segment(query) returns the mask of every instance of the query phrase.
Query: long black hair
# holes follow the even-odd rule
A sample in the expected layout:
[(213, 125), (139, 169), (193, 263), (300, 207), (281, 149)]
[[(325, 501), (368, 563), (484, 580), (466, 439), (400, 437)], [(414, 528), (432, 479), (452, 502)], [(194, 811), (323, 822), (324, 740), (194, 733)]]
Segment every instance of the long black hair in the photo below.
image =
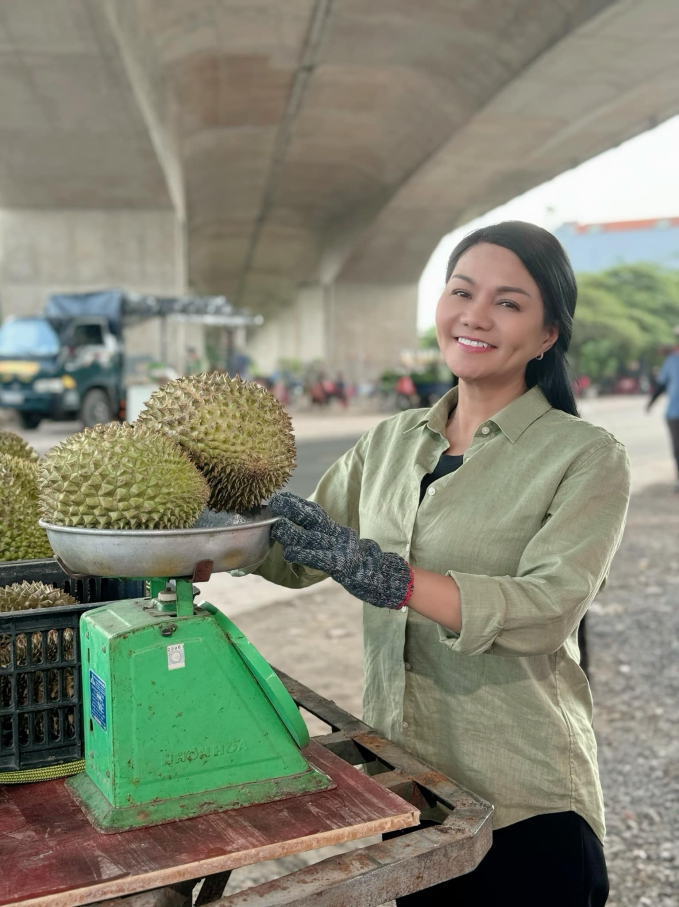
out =
[(527, 365), (525, 379), (528, 388), (538, 385), (552, 406), (575, 416), (579, 415), (572, 388), (572, 377), (566, 357), (571, 338), (577, 294), (577, 287), (574, 272), (563, 247), (551, 233), (535, 225), (519, 221), (508, 221), (478, 229), (463, 238), (452, 252), (448, 262), (446, 277), (447, 284), (460, 257), (476, 244), (487, 243), (505, 247), (519, 258), (538, 286), (543, 301), (545, 314), (544, 327), (556, 325), (559, 331), (558, 339), (541, 360), (532, 359)]

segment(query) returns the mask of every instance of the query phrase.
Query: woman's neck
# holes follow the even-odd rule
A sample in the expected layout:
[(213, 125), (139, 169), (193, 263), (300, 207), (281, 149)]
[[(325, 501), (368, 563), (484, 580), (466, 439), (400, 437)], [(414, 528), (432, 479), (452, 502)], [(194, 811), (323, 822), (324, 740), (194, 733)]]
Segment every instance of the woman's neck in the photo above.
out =
[(449, 441), (448, 454), (462, 454), (469, 446), (476, 430), (481, 424), (496, 414), (527, 390), (523, 376), (520, 381), (510, 385), (506, 384), (500, 387), (486, 387), (460, 380), (458, 386), (458, 398), (456, 407), (450, 415), (446, 429), (446, 435)]

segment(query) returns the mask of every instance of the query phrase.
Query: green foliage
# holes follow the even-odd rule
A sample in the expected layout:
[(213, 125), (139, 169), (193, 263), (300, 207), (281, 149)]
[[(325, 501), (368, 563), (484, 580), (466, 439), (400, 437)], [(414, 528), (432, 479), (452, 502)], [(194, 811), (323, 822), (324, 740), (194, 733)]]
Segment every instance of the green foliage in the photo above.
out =
[(432, 325), (421, 334), (419, 340), (419, 345), (420, 349), (437, 349), (438, 345), (436, 333), (436, 326)]
[(647, 366), (656, 365), (662, 357), (662, 348), (671, 346), (676, 340), (672, 328), (679, 323), (679, 273), (666, 270), (654, 264), (620, 265), (597, 274), (583, 274), (578, 276), (578, 300), (569, 356), (578, 374), (586, 374), (596, 381), (614, 377), (625, 372), (632, 362), (641, 362)]

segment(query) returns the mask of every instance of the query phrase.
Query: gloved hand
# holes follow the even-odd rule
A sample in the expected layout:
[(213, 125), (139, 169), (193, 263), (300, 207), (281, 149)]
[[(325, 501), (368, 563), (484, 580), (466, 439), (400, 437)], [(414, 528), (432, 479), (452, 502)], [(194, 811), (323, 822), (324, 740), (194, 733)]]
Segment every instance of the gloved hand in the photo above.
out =
[(303, 565), (326, 573), (359, 599), (379, 607), (399, 609), (405, 605), (412, 591), (414, 575), (408, 563), (397, 554), (382, 551), (377, 543), (369, 539), (361, 539), (356, 532), (333, 521), (323, 508), (317, 504), (287, 492), (281, 492), (271, 496), (267, 506), (273, 514), (284, 517), (271, 526), (271, 536), (282, 544), (284, 557), (287, 561)]

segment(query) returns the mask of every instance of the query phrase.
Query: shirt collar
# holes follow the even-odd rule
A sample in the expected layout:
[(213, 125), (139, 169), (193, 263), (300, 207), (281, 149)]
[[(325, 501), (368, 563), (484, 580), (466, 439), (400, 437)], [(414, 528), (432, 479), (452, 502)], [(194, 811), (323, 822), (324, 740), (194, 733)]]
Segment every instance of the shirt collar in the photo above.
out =
[[(487, 421), (496, 424), (513, 444), (529, 426), (552, 408), (539, 387), (536, 385), (514, 400)], [(423, 425), (444, 436), (450, 412), (457, 406), (458, 390), (457, 386), (447, 392), (431, 409), (424, 413), (418, 421), (403, 432), (404, 435)]]

